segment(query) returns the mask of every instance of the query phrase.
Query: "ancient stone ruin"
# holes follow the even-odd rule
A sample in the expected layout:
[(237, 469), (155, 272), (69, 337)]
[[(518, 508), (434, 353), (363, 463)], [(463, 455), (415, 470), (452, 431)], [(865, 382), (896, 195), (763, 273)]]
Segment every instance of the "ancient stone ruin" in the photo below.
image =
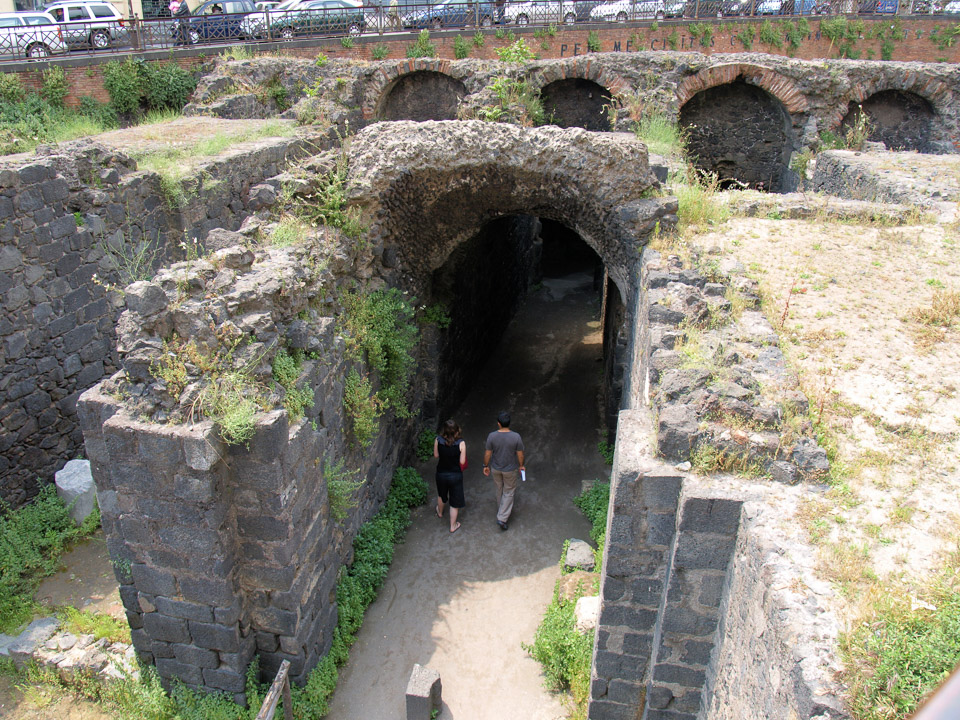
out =
[[(276, 78), (297, 102), (282, 116), (318, 121), (296, 137), (260, 143), (206, 168), (187, 207), (165, 205), (158, 180), (121, 153), (88, 143), (45, 151), (26, 165), (8, 161), (0, 171), (2, 238), (0, 289), (5, 294), (3, 435), (5, 495), (17, 500), (31, 493), (27, 477), (52, 467), (84, 444), (96, 480), (103, 525), (138, 655), (165, 678), (243, 698), (245, 669), (256, 653), (266, 677), (289, 659), (292, 679), (300, 682), (329, 648), (337, 611), (335, 583), (357, 529), (384, 501), (392, 472), (412, 446), (418, 425), (400, 413), (387, 413), (367, 450), (359, 448), (343, 401), (347, 376), (370, 370), (345, 344), (342, 323), (345, 293), (395, 288), (424, 303), (452, 307), (454, 332), (423, 323), (408, 399), (431, 422), (458, 405), (490, 342), (499, 337), (537, 273), (543, 224), (556, 223), (576, 233), (602, 261), (603, 407), (617, 438), (589, 713), (590, 718), (843, 717), (830, 667), (815, 658), (836, 640), (836, 623), (815, 596), (801, 610), (765, 590), (811, 558), (780, 558), (773, 513), (760, 499), (689, 477), (683, 466), (699, 448), (723, 455), (734, 470), (766, 473), (792, 498), (827, 472), (826, 455), (801, 421), (807, 401), (787, 372), (774, 330), (759, 311), (756, 287), (740, 266), (695, 270), (646, 247), (651, 238), (676, 224), (677, 200), (662, 193), (645, 147), (628, 133), (632, 100), (649, 102), (690, 128), (691, 148), (701, 164), (725, 181), (786, 193), (804, 181), (791, 162), (825, 130), (838, 131), (857, 111), (876, 118), (877, 143), (949, 153), (958, 146), (958, 71), (950, 67), (640, 53), (532, 63), (517, 69), (476, 61), (415, 61), (317, 68), (313, 63), (276, 59), (223, 63), (201, 83), (188, 112), (225, 118), (271, 116), (278, 108), (235, 85), (236, 78)], [(543, 96), (559, 127), (530, 128), (466, 120), (491, 103), (493, 78), (510, 71)], [(227, 388), (240, 371), (258, 391), (254, 435), (236, 444), (200, 409), (216, 378)], [(335, 181), (363, 234), (316, 218), (289, 247), (269, 244), (285, 211), (295, 205), (316, 209)], [(158, 274), (109, 296), (91, 277), (125, 283), (103, 244), (157, 247)], [(329, 483), (344, 462), (366, 480), (345, 520), (331, 518)], [(271, 365), (285, 351), (302, 355), (294, 388), (277, 385)], [(829, 183), (843, 154), (821, 156), (813, 182)], [(210, 251), (200, 257), (179, 245), (185, 232)], [(296, 414), (284, 406), (293, 390), (310, 396)], [(700, 365), (682, 355), (696, 341)], [(745, 421), (751, 430), (731, 429), (730, 417)], [(733, 697), (734, 685), (754, 692)]]

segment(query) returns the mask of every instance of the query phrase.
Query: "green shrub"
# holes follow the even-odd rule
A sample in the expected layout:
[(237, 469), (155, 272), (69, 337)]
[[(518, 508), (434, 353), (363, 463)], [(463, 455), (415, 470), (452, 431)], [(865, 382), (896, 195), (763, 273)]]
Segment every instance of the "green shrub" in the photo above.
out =
[(613, 463), (615, 451), (615, 445), (605, 441), (600, 441), (598, 444), (598, 451), (603, 458), (607, 465), (612, 465)]
[(434, 44), (430, 42), (429, 30), (423, 29), (420, 33), (416, 42), (407, 48), (406, 53), (407, 58), (432, 57), (436, 57), (436, 48)]
[(746, 25), (736, 36), (743, 46), (745, 50), (749, 51), (752, 49), (752, 45), (756, 36), (756, 31), (753, 25)]
[(352, 433), (356, 442), (361, 449), (367, 449), (379, 430), (379, 418), (382, 414), (382, 408), (378, 398), (373, 391), (372, 383), (368, 377), (361, 377), (356, 369), (352, 369), (345, 380), (343, 400), (345, 410), (351, 422)]
[(415, 360), (413, 352), (419, 340), (419, 330), (413, 322), (414, 309), (410, 302), (395, 288), (368, 293), (364, 292), (347, 292), (342, 297), (344, 312), (341, 318), (341, 327), (347, 339), (348, 348), (355, 359), (364, 360), (379, 375), (380, 387), (377, 395), (384, 408), (391, 408), (401, 417), (408, 417), (410, 413), (406, 400), (406, 395)]
[(681, 155), (684, 151), (684, 135), (676, 123), (657, 113), (644, 114), (634, 128), (635, 133), (639, 139), (645, 143), (651, 153), (663, 155)]
[(371, 51), (371, 55), (373, 59), (378, 61), (384, 59), (388, 56), (389, 50), (388, 46), (384, 43), (379, 43), (374, 45)]
[(587, 47), (589, 52), (600, 52), (601, 44), (598, 32), (594, 31), (590, 31), (588, 34), (587, 43)]
[(332, 464), (324, 463), (324, 477), (326, 481), (330, 514), (332, 518), (339, 521), (346, 518), (350, 509), (357, 506), (356, 491), (365, 483), (364, 479), (355, 479), (359, 470), (345, 470), (343, 459)]
[(436, 433), (429, 428), (424, 428), (420, 433), (418, 437), (416, 452), (416, 457), (422, 462), (428, 461), (433, 455), (433, 448), (436, 437)]
[(496, 54), (501, 61), (513, 64), (522, 64), (534, 59), (534, 54), (521, 37), (506, 47), (496, 49)]
[(31, 503), (15, 510), (0, 505), (0, 633), (13, 633), (24, 622), (30, 619), (34, 609), (33, 595), (41, 579), (56, 572), (60, 566), (60, 558), (71, 542), (90, 535), (99, 527), (100, 512), (96, 511), (78, 528), (70, 517), (67, 509), (57, 495), (55, 486), (50, 485), (43, 488)]
[(63, 108), (65, 98), (69, 92), (69, 90), (64, 70), (58, 66), (53, 66), (48, 69), (43, 71), (42, 76), (43, 80), (40, 92), (40, 96), (54, 107)]
[(110, 104), (101, 102), (90, 96), (81, 96), (79, 99), (79, 106), (78, 110), (80, 114), (90, 119), (106, 128), (114, 127), (119, 124), (119, 120), (115, 111)]
[(437, 328), (442, 330), (448, 328), (452, 320), (445, 306), (439, 303), (435, 303), (425, 308), (422, 317), (423, 322), (436, 325)]
[(109, 615), (79, 609), (69, 606), (65, 606), (57, 613), (64, 629), (77, 636), (86, 634), (93, 635), (96, 640), (105, 638), (112, 642), (131, 643), (130, 628), (128, 623), (117, 619)]
[(5, 103), (17, 103), (23, 101), (26, 96), (26, 92), (18, 75), (11, 73), (0, 73), (0, 102)]
[(782, 36), (769, 20), (764, 20), (760, 27), (759, 38), (762, 43), (778, 48), (782, 48), (783, 40)]
[(589, 488), (574, 498), (573, 502), (584, 514), (591, 524), (590, 537), (597, 545), (602, 545), (602, 539), (605, 533), (609, 503), (610, 483), (606, 482), (595, 481)]
[(298, 388), (297, 383), (300, 377), (304, 355), (303, 350), (295, 350), (290, 354), (285, 348), (281, 348), (275, 356), (272, 367), (274, 380), (285, 389), (284, 406), (288, 413), (291, 422), (295, 421), (302, 417), (307, 409), (314, 406), (314, 394), (310, 387)]
[(469, 43), (462, 37), (464, 36), (458, 34), (454, 41), (454, 53), (455, 59), (465, 59), (469, 57), (470, 47)]
[(563, 600), (555, 589), (553, 600), (548, 606), (543, 620), (537, 630), (532, 645), (523, 644), (524, 649), (541, 664), (547, 687), (556, 691), (569, 689), (577, 706), (584, 707), (589, 694), (590, 668), (594, 631), (583, 633), (576, 631), (574, 611), (577, 599), (593, 588), (581, 588), (573, 599)]
[(131, 115), (146, 110), (172, 109), (181, 110), (196, 86), (196, 81), (190, 73), (174, 63), (146, 62), (139, 58), (129, 58), (124, 61), (114, 60), (103, 66), (104, 85), (111, 99), (111, 105), (118, 115)]

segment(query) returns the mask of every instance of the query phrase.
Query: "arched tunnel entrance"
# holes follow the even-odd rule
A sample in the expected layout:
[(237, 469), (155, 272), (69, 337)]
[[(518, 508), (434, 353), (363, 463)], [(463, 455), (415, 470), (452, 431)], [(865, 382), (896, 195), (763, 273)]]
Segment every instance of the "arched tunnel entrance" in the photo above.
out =
[(910, 92), (898, 90), (885, 90), (869, 96), (862, 104), (851, 103), (848, 112), (841, 125), (842, 132), (855, 125), (862, 113), (868, 118), (870, 131), (868, 139), (875, 142), (883, 142), (889, 150), (901, 150), (923, 152), (930, 152), (931, 131), (935, 116), (933, 108), (927, 100), (920, 96)]
[(608, 108), (612, 101), (609, 91), (593, 81), (576, 78), (569, 78), (549, 83), (540, 91), (545, 114), (550, 123), (564, 128), (578, 127), (593, 131), (611, 131)]
[(466, 93), (466, 88), (462, 82), (446, 74), (434, 71), (423, 70), (402, 75), (383, 94), (377, 114), (378, 119), (390, 121), (408, 120), (419, 121), (456, 119), (460, 102)]
[(583, 295), (596, 301), (597, 333), (602, 330), (600, 359), (606, 359), (602, 383), (597, 383), (598, 399), (604, 410), (599, 424), (614, 427), (620, 404), (621, 386), (613, 380), (617, 372), (613, 350), (623, 333), (624, 311), (620, 293), (613, 280), (606, 280), (602, 260), (576, 232), (559, 222), (527, 215), (515, 215), (496, 219), (484, 225), (479, 232), (454, 250), (443, 265), (432, 274), (432, 301), (449, 308), (451, 323), (439, 349), (435, 402), (429, 402), (424, 414), (436, 411), (438, 420), (448, 416), (470, 392), (474, 380), (488, 362), (497, 362), (489, 356), (527, 297), (564, 298)]
[[(571, 501), (589, 481), (608, 479), (609, 470), (597, 451), (604, 348), (601, 315), (603, 308), (602, 264), (598, 255), (574, 232), (561, 223), (526, 215), (513, 215), (490, 220), (457, 247), (432, 275), (433, 300), (446, 300), (452, 320), (440, 356), (439, 376), (448, 378), (440, 397), (441, 419), (452, 416), (462, 427), (469, 463), (464, 475), (465, 506), (459, 514), (460, 527), (451, 535), (448, 515), (437, 519), (433, 459), (422, 466), (432, 490), (429, 505), (418, 510), (404, 543), (397, 548), (386, 586), (368, 612), (332, 699), (329, 719), (404, 717), (403, 694), (413, 663), (427, 664), (442, 674), (444, 713), (478, 720), (564, 716), (560, 698), (544, 688), (540, 667), (528, 657), (521, 644), (531, 642), (553, 590), (564, 539), (588, 537), (589, 525)], [(501, 409), (509, 410), (525, 445), (527, 481), (520, 483), (506, 533), (498, 527), (493, 482), (481, 472), (484, 445)]]
[(773, 192), (783, 192), (791, 189), (789, 161), (793, 148), (793, 131), (789, 115), (779, 100), (760, 88), (739, 78), (734, 82), (706, 89), (698, 93), (680, 108), (679, 121), (686, 134), (688, 153), (696, 159), (696, 166), (704, 172), (716, 174), (722, 187), (741, 185)]

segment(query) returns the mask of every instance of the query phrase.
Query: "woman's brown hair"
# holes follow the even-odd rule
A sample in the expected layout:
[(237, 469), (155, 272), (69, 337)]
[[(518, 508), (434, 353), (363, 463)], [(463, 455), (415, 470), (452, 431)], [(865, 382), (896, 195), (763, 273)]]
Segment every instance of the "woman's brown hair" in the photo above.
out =
[(441, 436), (446, 440), (448, 444), (453, 441), (460, 439), (461, 433), (460, 427), (453, 419), (449, 419), (444, 424), (441, 430)]

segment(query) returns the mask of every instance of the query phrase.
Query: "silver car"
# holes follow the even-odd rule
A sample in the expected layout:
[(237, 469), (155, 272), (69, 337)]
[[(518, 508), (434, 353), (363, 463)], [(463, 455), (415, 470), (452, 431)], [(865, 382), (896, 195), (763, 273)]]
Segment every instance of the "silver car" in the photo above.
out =
[(507, 3), (504, 13), (504, 22), (522, 26), (530, 24), (571, 24), (575, 22), (577, 17), (575, 0), (515, 0)]
[(16, 12), (14, 13), (0, 13), (0, 56), (26, 57), (31, 58), (44, 58), (54, 54), (65, 53), (68, 48), (63, 39), (61, 30), (51, 15), (43, 12)]

